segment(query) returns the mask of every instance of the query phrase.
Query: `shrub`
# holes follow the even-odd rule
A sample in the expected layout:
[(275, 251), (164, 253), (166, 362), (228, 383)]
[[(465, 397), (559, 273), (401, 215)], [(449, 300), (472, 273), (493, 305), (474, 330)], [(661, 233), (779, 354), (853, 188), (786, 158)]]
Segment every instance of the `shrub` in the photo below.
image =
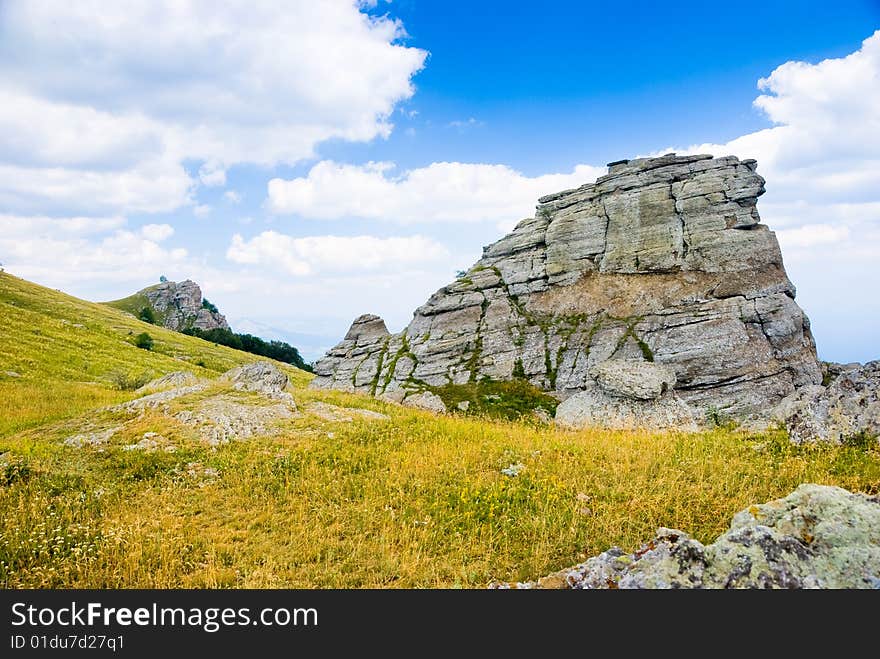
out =
[(738, 425), (735, 419), (722, 410), (714, 406), (706, 407), (706, 422), (713, 427), (729, 430), (735, 429)]
[(202, 307), (213, 313), (219, 313), (218, 308), (206, 298), (203, 298), (202, 303)]
[(124, 391), (136, 390), (144, 385), (151, 380), (151, 375), (147, 372), (143, 372), (139, 374), (130, 373), (120, 370), (115, 370), (108, 373), (107, 377), (113, 386), (117, 389)]
[(153, 310), (151, 307), (143, 307), (139, 313), (138, 318), (143, 321), (152, 324), (156, 324), (157, 319)]
[(135, 338), (135, 346), (142, 349), (148, 350), (152, 350), (154, 342), (151, 336), (148, 333), (144, 332), (139, 334)]

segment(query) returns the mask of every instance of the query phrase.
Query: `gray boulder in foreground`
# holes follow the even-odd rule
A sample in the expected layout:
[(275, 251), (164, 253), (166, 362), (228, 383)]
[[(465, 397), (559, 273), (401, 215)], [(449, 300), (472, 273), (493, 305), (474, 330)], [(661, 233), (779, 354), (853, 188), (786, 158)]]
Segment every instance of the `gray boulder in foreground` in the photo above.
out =
[(730, 529), (711, 544), (705, 546), (681, 531), (660, 528), (655, 538), (630, 555), (614, 548), (571, 568), (555, 573), (535, 583), (519, 583), (511, 586), (530, 588), (617, 589), (727, 588), (754, 589), (880, 588), (880, 497), (850, 492), (837, 487), (804, 484), (784, 498), (747, 508), (734, 516)]
[(761, 418), (777, 403), (804, 386), (820, 384), (822, 377), (807, 317), (794, 301), (795, 289), (786, 274), (776, 236), (760, 220), (756, 204), (765, 187), (754, 159), (673, 154), (610, 164), (608, 174), (589, 184), (540, 198), (535, 216), (522, 220), (509, 235), (484, 248), (482, 258), (460, 277), (436, 292), (415, 313), (409, 325), (399, 334), (390, 334), (379, 316), (359, 316), (342, 341), (317, 362), (312, 387), (358, 391), (396, 402), (443, 385), (521, 378), (563, 400), (598, 386), (610, 398), (596, 398), (618, 408), (621, 400), (658, 402), (653, 382), (626, 392), (606, 376), (596, 377), (595, 367), (611, 360), (642, 361), (669, 369), (675, 395), (702, 419), (710, 408), (738, 420)]

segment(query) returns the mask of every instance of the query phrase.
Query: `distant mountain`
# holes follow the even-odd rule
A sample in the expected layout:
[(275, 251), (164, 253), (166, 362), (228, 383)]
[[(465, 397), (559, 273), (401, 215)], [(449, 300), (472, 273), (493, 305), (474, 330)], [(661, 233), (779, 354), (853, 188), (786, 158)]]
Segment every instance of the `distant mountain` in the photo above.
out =
[(220, 313), (216, 307), (203, 297), (200, 287), (190, 279), (180, 282), (165, 281), (143, 289), (128, 297), (104, 303), (110, 306), (128, 312), (145, 321), (177, 331), (192, 329), (204, 330), (221, 329), (230, 329), (225, 317)]

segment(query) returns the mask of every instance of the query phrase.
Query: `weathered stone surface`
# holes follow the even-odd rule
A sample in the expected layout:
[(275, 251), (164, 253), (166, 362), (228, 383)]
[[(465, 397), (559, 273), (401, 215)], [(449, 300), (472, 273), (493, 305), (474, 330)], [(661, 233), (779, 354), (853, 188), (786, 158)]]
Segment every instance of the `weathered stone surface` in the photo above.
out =
[[(112, 407), (108, 411), (135, 414), (141, 419), (146, 411), (171, 417), (186, 425), (193, 426), (202, 440), (213, 446), (269, 433), (278, 422), (298, 416), (297, 406), (291, 394), (284, 390), (288, 383), (287, 375), (269, 362), (261, 361), (232, 369), (221, 376), (218, 381), (231, 384), (231, 390), (206, 381), (151, 393)], [(99, 445), (106, 442), (125, 425), (106, 431), (84, 434), (69, 438), (65, 443), (74, 446)], [(170, 450), (156, 433), (146, 433), (139, 442), (122, 447), (127, 450)], [(194, 376), (187, 372), (176, 372), (154, 381), (160, 387), (167, 383), (190, 382)], [(244, 396), (237, 392), (252, 392), (259, 396)], [(202, 394), (188, 399), (193, 394)]]
[(162, 450), (166, 452), (175, 452), (178, 448), (170, 443), (168, 439), (156, 432), (146, 432), (138, 442), (123, 446), (123, 450), (136, 451), (141, 451), (150, 453)]
[(118, 405), (111, 407), (111, 411), (117, 411), (140, 412), (151, 409), (167, 409), (169, 402), (177, 398), (202, 391), (207, 388), (207, 382), (195, 385), (180, 387), (146, 395)]
[(122, 429), (120, 425), (115, 427), (78, 434), (64, 439), (64, 445), (76, 448), (91, 447), (100, 447), (106, 445), (113, 436)]
[(282, 402), (271, 404), (247, 404), (226, 395), (217, 395), (199, 402), (194, 409), (181, 410), (173, 416), (179, 421), (196, 428), (203, 440), (211, 446), (215, 446), (238, 440), (243, 440), (268, 433), (274, 423), (296, 416), (295, 409)]
[(598, 386), (591, 386), (565, 399), (557, 408), (555, 418), (556, 425), (568, 429), (577, 429), (591, 427), (600, 427), (612, 429), (672, 429), (688, 431), (698, 431), (698, 425), (693, 410), (673, 392), (669, 391), (655, 399), (632, 398), (610, 395)]
[(271, 363), (267, 361), (260, 361), (234, 368), (221, 375), (221, 380), (232, 381), (234, 390), (245, 391), (252, 391), (270, 395), (282, 393), (288, 385), (289, 379), (287, 375)]
[(681, 531), (661, 528), (654, 539), (632, 554), (613, 548), (581, 564), (532, 583), (514, 584), (518, 587), (549, 587), (583, 589), (601, 589), (736, 588), (740, 589), (843, 588), (880, 589), (880, 497), (851, 493), (838, 487), (804, 484), (785, 498), (750, 507), (734, 515), (730, 530), (706, 547)]
[(534, 218), (525, 219), (508, 235), (484, 249), (483, 257), (462, 277), (433, 294), (415, 313), (407, 329), (391, 336), (378, 316), (358, 317), (345, 339), (318, 362), (313, 387), (358, 391), (398, 401), (432, 387), (473, 382), (482, 378), (501, 380), (521, 377), (563, 399), (594, 386), (591, 369), (607, 360), (643, 360), (672, 370), (676, 395), (700, 413), (711, 407), (740, 420), (759, 416), (800, 387), (820, 383), (822, 376), (806, 316), (794, 301), (795, 289), (786, 276), (776, 236), (761, 222), (755, 205), (764, 185), (753, 160), (673, 155), (619, 162), (595, 182), (541, 198)]
[(654, 400), (673, 389), (676, 381), (673, 369), (669, 367), (641, 360), (613, 359), (597, 365), (590, 369), (589, 373), (606, 395), (643, 400)]
[(136, 391), (143, 394), (198, 384), (200, 381), (191, 371), (175, 371), (150, 381)]
[(135, 296), (145, 298), (164, 327), (177, 331), (192, 328), (207, 330), (218, 328), (230, 329), (224, 316), (218, 312), (211, 311), (203, 306), (203, 297), (199, 285), (189, 279), (182, 282), (166, 281), (139, 291)]
[(876, 438), (880, 437), (880, 361), (873, 361), (864, 365), (858, 364), (841, 365), (831, 364), (825, 368), (827, 375), (833, 378), (827, 387), (819, 386), (805, 387), (784, 399), (774, 409), (773, 416), (785, 424), (791, 440), (796, 443), (832, 442), (839, 443), (853, 439), (860, 434)]
[(306, 408), (307, 412), (324, 420), (334, 422), (351, 422), (358, 418), (370, 420), (388, 420), (390, 417), (384, 414), (370, 410), (358, 408), (342, 407), (322, 402), (315, 402), (310, 404)]
[(447, 411), (446, 407), (441, 398), (432, 392), (425, 391), (419, 393), (413, 394), (406, 397), (403, 402), (404, 406), (440, 413), (443, 413)]

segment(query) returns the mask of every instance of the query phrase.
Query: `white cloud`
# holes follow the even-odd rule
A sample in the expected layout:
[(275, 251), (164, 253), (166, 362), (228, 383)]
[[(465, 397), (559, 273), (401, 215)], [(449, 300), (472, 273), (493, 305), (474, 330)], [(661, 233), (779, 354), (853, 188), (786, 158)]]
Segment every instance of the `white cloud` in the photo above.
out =
[(189, 201), (192, 182), (180, 164), (161, 160), (146, 160), (129, 169), (113, 171), (90, 170), (61, 167), (27, 167), (3, 163), (0, 154), (0, 206), (20, 213), (35, 214), (53, 213), (68, 214), (72, 212), (97, 214), (146, 212), (151, 213), (171, 211)]
[(210, 214), (211, 210), (211, 206), (204, 204), (194, 206), (193, 211), (194, 215), (199, 218), (203, 218)]
[(208, 187), (221, 187), (226, 185), (226, 169), (222, 164), (214, 160), (203, 163), (198, 172), (199, 178), (202, 184)]
[(228, 190), (224, 192), (223, 198), (229, 202), (235, 204), (239, 204), (242, 200), (242, 195), (238, 192), (234, 190)]
[(858, 326), (875, 325), (880, 317), (880, 297), (862, 293), (879, 287), (877, 264), (880, 254), (880, 61), (880, 30), (865, 40), (859, 50), (845, 57), (829, 59), (816, 63), (786, 62), (757, 83), (763, 93), (753, 102), (776, 126), (739, 137), (725, 144), (700, 144), (679, 152), (729, 154), (758, 159), (758, 171), (768, 182), (758, 207), (764, 222), (777, 231), (790, 278), (798, 285), (799, 300), (812, 318), (821, 357), (851, 359)]
[(168, 224), (147, 224), (141, 228), (141, 235), (147, 239), (158, 243), (163, 241), (170, 237), (174, 234), (174, 228)]
[(234, 235), (226, 254), (229, 260), (239, 264), (260, 266), (271, 269), (281, 269), (289, 274), (297, 276), (380, 270), (386, 272), (394, 271), (401, 266), (420, 267), (426, 264), (442, 262), (449, 258), (449, 252), (444, 246), (430, 239), (420, 236), (380, 238), (372, 236), (337, 236), (327, 235), (296, 238), (273, 231), (266, 231), (246, 241), (240, 234)]
[(5, 238), (13, 238), (47, 236), (83, 236), (103, 233), (123, 227), (127, 223), (124, 217), (107, 217), (101, 218), (87, 217), (52, 218), (44, 216), (17, 216), (5, 214), (0, 214), (0, 234)]
[(92, 289), (117, 289), (121, 285), (136, 290), (157, 277), (159, 268), (187, 272), (197, 267), (189, 258), (184, 248), (166, 248), (158, 244), (173, 235), (173, 228), (166, 224), (149, 224), (136, 231), (121, 229), (125, 221), (119, 218), (57, 218), (5, 216), (0, 216), (0, 258), (11, 273), (71, 292), (85, 282)]
[(206, 186), (225, 185), (225, 168), (237, 163), (275, 164), (293, 163), (311, 155), (316, 144), (331, 138), (360, 141), (387, 136), (392, 128), (389, 118), (397, 104), (413, 95), (412, 76), (422, 67), (426, 52), (400, 44), (403, 26), (388, 17), (368, 17), (353, 0), (194, 2), (159, 5), (149, 0), (122, 3), (10, 0), (0, 12), (0, 184), (0, 205), (15, 212), (161, 212), (190, 203), (195, 180), (182, 168), (183, 161), (203, 161), (196, 179)]
[(766, 201), (773, 203), (796, 200), (823, 203), (855, 203), (878, 200), (880, 185), (880, 72), (880, 30), (863, 42), (859, 50), (843, 58), (825, 60), (817, 64), (787, 62), (758, 82), (759, 89), (766, 92), (756, 98), (754, 105), (778, 126), (742, 136), (725, 144), (703, 144), (689, 147), (686, 152), (729, 153), (758, 159), (759, 170), (768, 180)]
[(294, 214), (313, 219), (361, 218), (405, 223), (432, 222), (494, 222), (508, 229), (521, 219), (533, 215), (538, 197), (551, 192), (578, 186), (606, 173), (606, 168), (579, 165), (570, 173), (528, 177), (505, 165), (440, 162), (394, 175), (393, 163), (369, 163), (365, 165), (352, 165), (323, 161), (313, 166), (307, 176), (291, 180), (273, 179), (268, 184), (269, 206), (273, 212)]
[(792, 248), (803, 247), (811, 247), (838, 243), (846, 239), (849, 235), (849, 230), (845, 226), (837, 227), (826, 224), (804, 225), (797, 228), (777, 231), (777, 235), (780, 241)]

